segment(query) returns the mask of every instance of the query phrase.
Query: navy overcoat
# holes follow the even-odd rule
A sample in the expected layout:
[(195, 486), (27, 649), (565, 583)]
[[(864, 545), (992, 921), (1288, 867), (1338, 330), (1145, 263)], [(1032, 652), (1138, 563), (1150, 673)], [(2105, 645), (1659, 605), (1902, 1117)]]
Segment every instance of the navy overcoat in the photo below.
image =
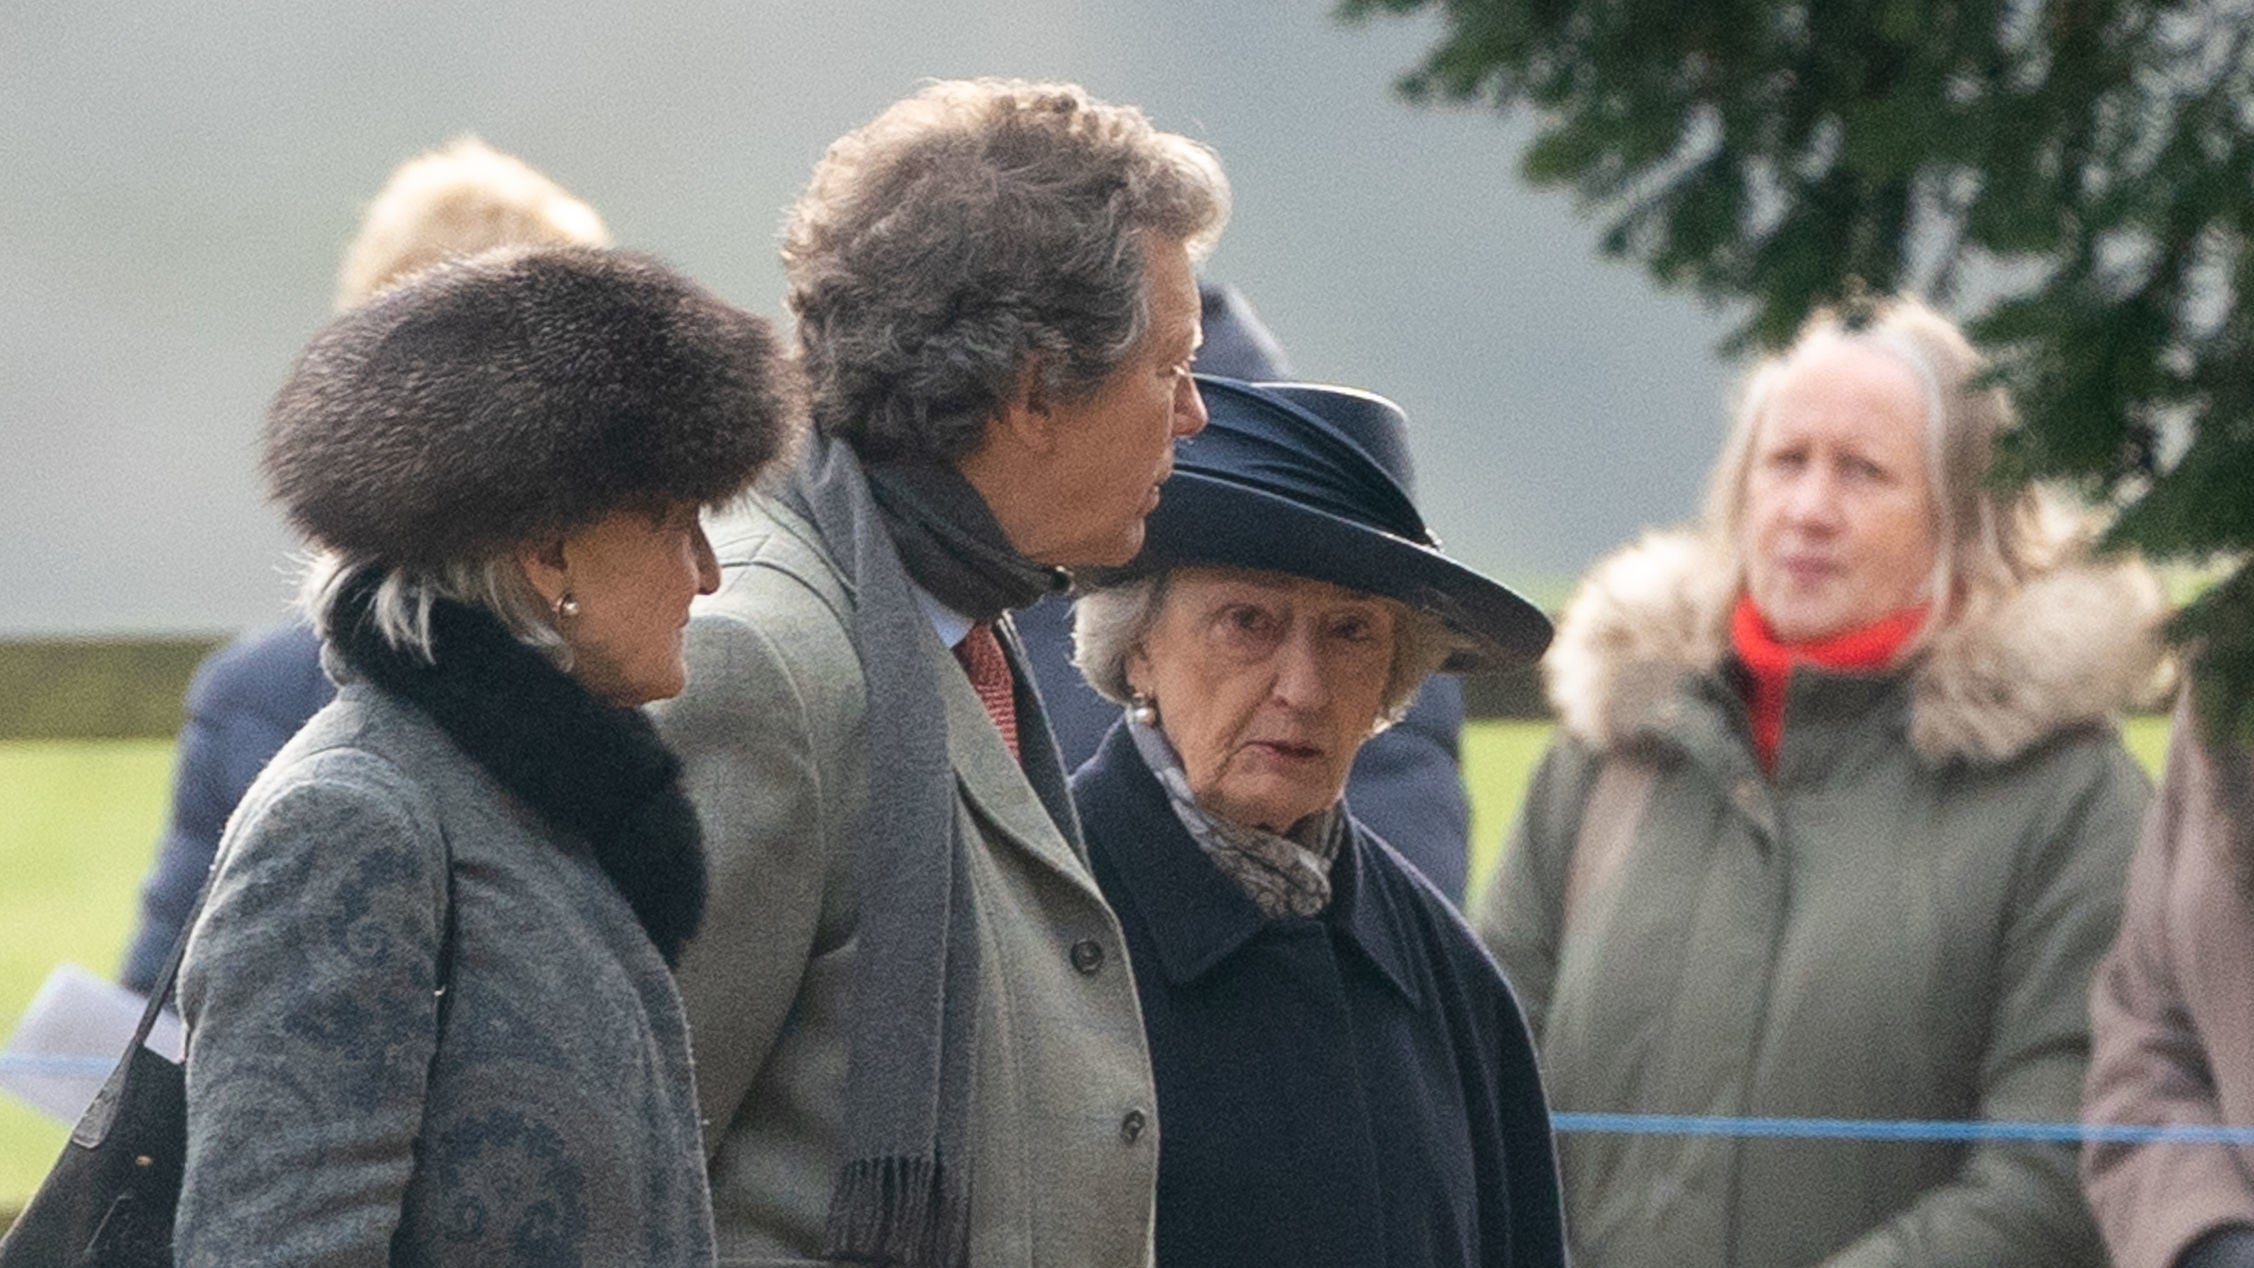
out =
[(1199, 850), (1121, 725), (1072, 780), (1096, 877), (1122, 924), (1143, 1009), (1159, 1103), (1160, 1155), (1156, 1235), (1158, 1268), (1289, 1264), (1306, 1268), (1495, 1268), (1564, 1264), (1561, 1202), (1548, 1116), (1529, 1033), (1509, 985), (1449, 904), (1387, 845), (1356, 822), (1333, 867), (1333, 902), (1318, 918), (1271, 920)]

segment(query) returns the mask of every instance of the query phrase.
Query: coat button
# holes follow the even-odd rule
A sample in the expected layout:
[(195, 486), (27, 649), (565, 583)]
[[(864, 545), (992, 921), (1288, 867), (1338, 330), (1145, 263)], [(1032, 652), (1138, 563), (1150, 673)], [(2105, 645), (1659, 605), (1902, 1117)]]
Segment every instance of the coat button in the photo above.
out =
[(1126, 1143), (1133, 1144), (1138, 1140), (1147, 1125), (1147, 1116), (1140, 1109), (1130, 1109), (1122, 1118), (1120, 1126), (1120, 1136)]
[(1101, 944), (1093, 939), (1085, 939), (1073, 944), (1070, 953), (1071, 961), (1076, 970), (1085, 975), (1094, 975), (1101, 967), (1105, 958), (1105, 953)]

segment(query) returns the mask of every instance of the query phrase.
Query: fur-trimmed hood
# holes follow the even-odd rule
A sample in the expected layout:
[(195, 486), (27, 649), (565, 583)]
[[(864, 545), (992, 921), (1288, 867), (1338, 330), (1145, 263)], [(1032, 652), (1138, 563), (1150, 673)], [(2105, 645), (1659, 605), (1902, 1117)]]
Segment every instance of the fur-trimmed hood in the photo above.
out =
[[(2026, 583), (2012, 595), (1930, 635), (1911, 663), (1910, 739), (1927, 763), (2003, 763), (2066, 727), (2102, 720), (2130, 706), (2152, 682), (2163, 654), (2159, 628), (2166, 609), (2158, 583), (2140, 563), (2074, 558)], [(1728, 652), (1728, 619), (1737, 592), (1730, 568), (1702, 538), (1684, 529), (1652, 533), (1597, 564), (1570, 600), (1543, 666), (1549, 702), (1567, 733), (1596, 748), (1609, 748), (1643, 731), (1686, 674), (1713, 673)]]
[(433, 566), (577, 529), (643, 500), (722, 501), (740, 490), (793, 443), (801, 410), (796, 380), (766, 320), (725, 303), (681, 274), (645, 256), (588, 247), (502, 249), (423, 271), (334, 320), (308, 346), (269, 411), (264, 465), (275, 494), (298, 529), (325, 547), (391, 564)]

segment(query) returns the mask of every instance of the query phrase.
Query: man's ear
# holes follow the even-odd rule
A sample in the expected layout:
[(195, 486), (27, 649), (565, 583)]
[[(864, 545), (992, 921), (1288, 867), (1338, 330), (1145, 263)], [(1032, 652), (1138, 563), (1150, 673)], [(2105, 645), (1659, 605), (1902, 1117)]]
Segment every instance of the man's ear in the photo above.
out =
[(554, 605), (570, 588), (564, 540), (560, 537), (545, 537), (531, 540), (520, 544), (514, 554), (529, 583), (547, 604)]
[(1037, 354), (1028, 357), (1019, 371), (1011, 398), (1002, 405), (989, 425), (989, 443), (996, 426), (1005, 432), (1013, 446), (1045, 454), (1053, 448), (1058, 420), (1054, 407), (1054, 399), (1045, 381), (1045, 359)]

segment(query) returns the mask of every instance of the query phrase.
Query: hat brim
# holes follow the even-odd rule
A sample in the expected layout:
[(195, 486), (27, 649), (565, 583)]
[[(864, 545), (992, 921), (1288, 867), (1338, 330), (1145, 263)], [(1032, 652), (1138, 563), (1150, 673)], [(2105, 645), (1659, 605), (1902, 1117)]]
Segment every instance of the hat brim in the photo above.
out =
[(1396, 600), (1436, 616), (1465, 642), (1441, 667), (1445, 672), (1472, 672), (1521, 666), (1539, 658), (1550, 642), (1553, 627), (1545, 615), (1523, 596), (1429, 547), (1246, 485), (1192, 471), (1178, 471), (1161, 486), (1160, 503), (1146, 521), (1145, 549), (1131, 564), (1111, 576), (1139, 575), (1169, 567), (1197, 565), (1235, 566), (1307, 577)]

